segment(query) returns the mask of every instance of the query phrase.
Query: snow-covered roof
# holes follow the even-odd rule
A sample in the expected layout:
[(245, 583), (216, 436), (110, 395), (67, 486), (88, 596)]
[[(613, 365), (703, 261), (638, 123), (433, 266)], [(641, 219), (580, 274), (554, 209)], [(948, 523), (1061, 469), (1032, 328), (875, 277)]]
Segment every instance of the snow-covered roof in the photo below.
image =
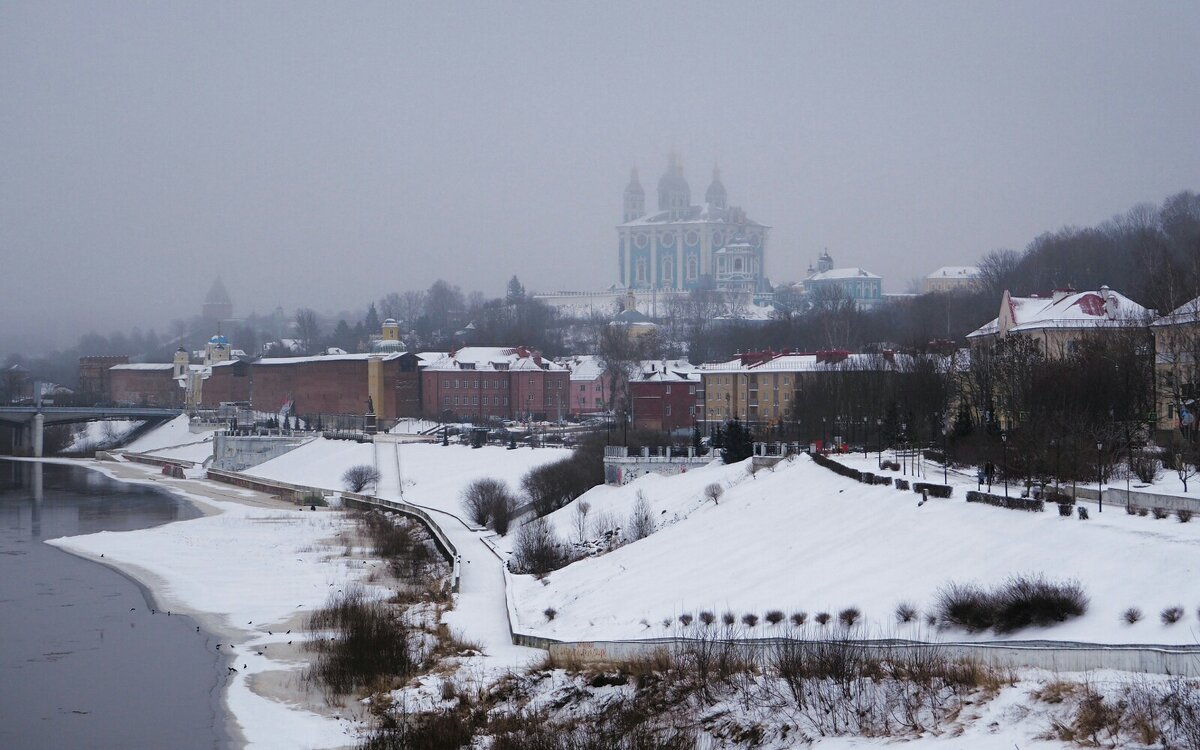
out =
[(648, 317), (635, 309), (627, 309), (616, 315), (613, 322), (627, 325), (631, 324), (648, 325), (656, 325)]
[(112, 370), (135, 371), (151, 371), (172, 370), (174, 366), (172, 363), (130, 363), (114, 365), (108, 369)]
[(926, 276), (927, 279), (957, 278), (962, 279), (973, 279), (979, 277), (980, 271), (979, 267), (969, 266), (945, 266), (934, 271)]
[(881, 277), (866, 271), (860, 267), (848, 267), (844, 268), (834, 268), (827, 271), (816, 273), (806, 281), (842, 280), (855, 278), (868, 279), (880, 279)]
[(714, 223), (761, 228), (769, 228), (768, 226), (747, 218), (742, 221), (736, 221), (735, 217), (742, 216), (736, 207), (723, 208), (710, 203), (691, 206), (681, 212), (680, 218), (672, 219), (673, 212), (669, 209), (650, 212), (639, 218), (619, 225), (619, 227), (635, 227), (658, 226), (666, 224), (691, 224)]
[(601, 377), (607, 369), (603, 360), (598, 355), (579, 355), (572, 357), (560, 359), (556, 362), (570, 371), (570, 379), (574, 381), (587, 382), (593, 381)]
[[(360, 354), (329, 355), (296, 357), (264, 357), (252, 362), (256, 366), (289, 365), (323, 362), (364, 361), (374, 358), (389, 361), (400, 357), (403, 353), (377, 354), (360, 353)], [(239, 361), (232, 360), (221, 362), (213, 363), (212, 367), (225, 367), (235, 365)]]
[(700, 382), (700, 369), (685, 360), (677, 359), (675, 360), (645, 360), (638, 363), (637, 382)]
[(563, 372), (567, 369), (549, 359), (542, 358), (539, 353), (522, 347), (463, 347), (435, 361), (430, 362), (425, 369), (429, 371), (442, 370), (482, 370), (486, 371), (507, 370), (513, 371), (528, 370)]
[(800, 372), (820, 372), (850, 370), (890, 370), (913, 363), (912, 355), (898, 353), (880, 354), (852, 354), (840, 351), (785, 353), (768, 353), (764, 356), (753, 356), (747, 360), (740, 357), (726, 362), (703, 364), (699, 369), (705, 373)]
[(1076, 292), (1072, 290), (1059, 290), (1049, 296), (1013, 297), (1006, 291), (1001, 304), (1001, 315), (969, 334), (968, 339), (991, 335), (1040, 330), (1051, 328), (1081, 329), (1132, 327), (1142, 325), (1153, 312), (1108, 287), (1102, 287), (1097, 291)]
[(1173, 325), (1188, 324), (1200, 322), (1200, 296), (1181, 306), (1170, 313), (1159, 318), (1152, 323), (1153, 326), (1158, 327)]

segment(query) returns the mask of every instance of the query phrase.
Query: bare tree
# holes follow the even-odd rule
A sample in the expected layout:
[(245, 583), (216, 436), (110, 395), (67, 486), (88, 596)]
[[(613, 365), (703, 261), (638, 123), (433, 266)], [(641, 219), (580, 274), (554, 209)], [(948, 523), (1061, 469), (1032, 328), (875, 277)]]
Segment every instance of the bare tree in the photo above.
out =
[(647, 537), (655, 531), (655, 526), (650, 505), (641, 490), (638, 490), (636, 501), (632, 510), (628, 524), (628, 535), (630, 541), (636, 541)]
[(484, 526), (489, 522), (498, 500), (510, 493), (504, 483), (498, 480), (490, 478), (483, 478), (472, 483), (462, 492), (462, 506), (469, 519), (478, 526)]
[(709, 484), (705, 489), (704, 494), (706, 498), (713, 501), (715, 505), (719, 504), (719, 500), (723, 494), (724, 490), (721, 484), (713, 482)]
[(584, 500), (580, 500), (575, 504), (574, 511), (575, 509), (574, 521), (579, 543), (582, 544), (586, 541), (588, 525), (588, 515), (591, 508), (590, 503)]
[(310, 308), (302, 308), (297, 311), (295, 319), (298, 334), (304, 353), (308, 355), (315, 353), (319, 345), (319, 338), (320, 334), (319, 323), (315, 311)]
[(349, 467), (342, 476), (342, 481), (349, 490), (353, 492), (361, 492), (367, 485), (378, 481), (380, 477), (379, 472), (372, 466), (365, 464)]

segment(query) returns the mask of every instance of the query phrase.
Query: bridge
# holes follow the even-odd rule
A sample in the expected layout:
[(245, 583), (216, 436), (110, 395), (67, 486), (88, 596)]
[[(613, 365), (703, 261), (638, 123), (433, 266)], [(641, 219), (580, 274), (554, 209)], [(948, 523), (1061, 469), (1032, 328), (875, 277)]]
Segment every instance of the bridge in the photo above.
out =
[(58, 407), (32, 406), (0, 406), (0, 425), (9, 426), (14, 430), (13, 454), (27, 453), (37, 458), (43, 456), (43, 433), (45, 425), (67, 424), (106, 420), (124, 420), (165, 421), (184, 413), (180, 409), (143, 407)]

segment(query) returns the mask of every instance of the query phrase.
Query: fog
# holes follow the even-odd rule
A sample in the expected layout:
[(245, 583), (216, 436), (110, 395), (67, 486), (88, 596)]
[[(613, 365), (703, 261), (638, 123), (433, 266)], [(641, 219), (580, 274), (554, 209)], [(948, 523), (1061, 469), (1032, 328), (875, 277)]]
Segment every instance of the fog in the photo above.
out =
[(359, 309), (387, 292), (426, 287), (436, 278), (498, 296), (514, 272), (531, 291), (602, 288), (617, 282), (616, 231), (630, 166), (639, 167), (650, 205), (669, 150), (678, 149), (696, 201), (719, 162), (731, 202), (773, 228), (766, 264), (772, 282), (796, 279), (824, 247), (843, 265), (861, 265), (884, 277), (884, 291), (904, 291), (909, 280), (946, 264), (969, 264), (996, 247), (1021, 248), (1042, 231), (1093, 223), (1184, 189), (1200, 189), (1200, 5), (1193, 3), (779, 3), (775, 4), (509, 3), (55, 3), (36, 0), (0, 4), (0, 352), (34, 343), (67, 346), (88, 329), (168, 328), (170, 319), (196, 314), (214, 276), (222, 275), (239, 315), (275, 308)]

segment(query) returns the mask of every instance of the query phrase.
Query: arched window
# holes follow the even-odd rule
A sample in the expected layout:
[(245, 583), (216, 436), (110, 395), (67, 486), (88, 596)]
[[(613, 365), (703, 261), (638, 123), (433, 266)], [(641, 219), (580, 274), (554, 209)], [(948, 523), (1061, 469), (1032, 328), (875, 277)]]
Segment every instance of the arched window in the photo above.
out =
[(646, 263), (645, 259), (638, 259), (636, 263), (636, 281), (639, 283), (646, 283)]
[(673, 278), (673, 262), (671, 258), (663, 258), (662, 275), (664, 280), (668, 281)]
[(686, 270), (686, 277), (688, 281), (695, 281), (698, 276), (698, 265), (696, 256), (692, 256), (687, 259)]

